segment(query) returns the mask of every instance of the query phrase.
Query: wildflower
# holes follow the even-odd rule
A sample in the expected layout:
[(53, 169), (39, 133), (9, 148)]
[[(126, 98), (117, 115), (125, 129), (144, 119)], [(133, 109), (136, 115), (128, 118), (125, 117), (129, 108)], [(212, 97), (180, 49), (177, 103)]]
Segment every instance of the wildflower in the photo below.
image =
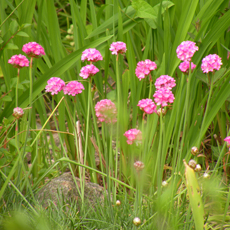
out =
[(175, 98), (172, 92), (168, 89), (164, 88), (161, 88), (155, 92), (153, 96), (155, 101), (157, 104), (158, 105), (162, 105), (160, 106), (164, 107), (168, 105), (167, 103), (173, 103), (173, 102)]
[(162, 186), (165, 187), (169, 184), (168, 183), (167, 181), (162, 181)]
[[(183, 72), (187, 74), (189, 73), (189, 63), (191, 62), (187, 61), (182, 62), (179, 66), (179, 69)], [(191, 72), (192, 72), (194, 68), (195, 70), (196, 66), (192, 61), (191, 63)]]
[(195, 160), (191, 159), (188, 164), (191, 168), (195, 169), (195, 168), (197, 164)]
[(59, 92), (64, 88), (65, 84), (65, 82), (61, 79), (57, 77), (54, 77), (50, 78), (47, 82), (47, 84), (45, 88), (46, 90), (46, 92), (50, 92), (52, 94), (50, 95), (58, 94), (58, 92)]
[(77, 94), (82, 93), (82, 90), (84, 90), (84, 87), (80, 82), (76, 81), (72, 81), (70, 82), (66, 85), (64, 86), (63, 90), (64, 94), (66, 94), (74, 96)]
[(141, 223), (141, 221), (139, 217), (135, 217), (133, 220), (133, 224), (136, 226), (139, 226)]
[(157, 111), (157, 115), (160, 116), (161, 116), (161, 113), (163, 117), (166, 113), (166, 110), (163, 108), (159, 108)]
[(227, 142), (227, 147), (229, 147), (230, 149), (230, 136), (227, 137), (223, 140)]
[(87, 79), (87, 78), (92, 76), (96, 74), (98, 71), (99, 73), (99, 69), (95, 66), (92, 64), (88, 65), (87, 65), (81, 68), (79, 76), (80, 75), (83, 79)]
[(86, 60), (91, 62), (95, 62), (101, 60), (103, 60), (103, 58), (100, 52), (94, 48), (89, 48), (91, 49), (87, 49), (83, 51), (81, 58), (82, 61)]
[(111, 100), (106, 99), (99, 101), (95, 106), (96, 116), (97, 116), (99, 121), (109, 123), (118, 121), (117, 120), (116, 118), (117, 110), (115, 105)]
[(124, 135), (127, 139), (127, 143), (131, 145), (131, 143), (132, 145), (134, 141), (140, 142), (142, 139), (142, 134), (140, 130), (136, 129), (131, 129), (127, 131), (124, 133)]
[(221, 58), (216, 54), (211, 54), (202, 59), (201, 70), (202, 68), (203, 73), (213, 72), (215, 70), (213, 69), (218, 70), (219, 70), (222, 64)]
[(20, 55), (15, 55), (11, 57), (8, 61), (8, 63), (13, 65), (13, 67), (18, 68), (27, 67), (29, 66), (29, 62), (27, 58), (23, 55), (19, 54)]
[(45, 55), (44, 48), (42, 46), (35, 42), (30, 42), (28, 43), (23, 45), (22, 50), (24, 52), (30, 57), (34, 57), (37, 58), (43, 55)]
[(193, 155), (197, 155), (199, 151), (197, 147), (195, 146), (191, 148), (191, 152)]
[(141, 107), (139, 108), (145, 111), (144, 112), (148, 114), (153, 114), (151, 113), (156, 112), (156, 106), (154, 102), (153, 103), (152, 99), (143, 99), (139, 101), (137, 106)]
[(135, 169), (138, 171), (142, 171), (143, 170), (145, 166), (143, 162), (139, 161), (136, 161), (134, 164)]
[(24, 112), (22, 108), (18, 107), (17, 107), (13, 109), (13, 116), (17, 119), (21, 118), (23, 116)]
[(174, 87), (176, 86), (175, 81), (175, 79), (167, 75), (161, 75), (160, 77), (156, 79), (155, 86), (157, 90), (161, 88), (166, 88), (170, 90)]
[(197, 43), (190, 41), (183, 41), (177, 48), (176, 50), (177, 56), (180, 60), (185, 61), (191, 61), (191, 59), (196, 51), (198, 50), (198, 48), (195, 44)]
[(200, 172), (201, 170), (201, 165), (199, 164), (197, 164), (194, 170), (197, 172)]
[(121, 205), (121, 201), (119, 200), (116, 201), (116, 206), (120, 206)]
[(150, 73), (150, 71), (155, 70), (157, 67), (156, 63), (151, 61), (152, 60), (146, 59), (145, 61), (141, 61), (137, 63), (137, 68), (136, 66), (135, 73), (136, 75), (139, 79), (140, 80), (146, 77), (146, 75), (149, 75)]
[(120, 53), (122, 54), (126, 52), (127, 51), (126, 44), (122, 42), (118, 41), (119, 42), (113, 42), (110, 47), (109, 50), (113, 52), (111, 53), (117, 55)]

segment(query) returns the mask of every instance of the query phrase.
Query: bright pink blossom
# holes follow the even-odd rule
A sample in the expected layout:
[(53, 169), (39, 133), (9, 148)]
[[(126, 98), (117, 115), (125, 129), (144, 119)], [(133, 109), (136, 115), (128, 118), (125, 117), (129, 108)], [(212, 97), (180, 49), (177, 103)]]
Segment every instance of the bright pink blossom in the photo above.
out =
[(118, 55), (118, 53), (122, 53), (121, 54), (126, 52), (127, 51), (126, 44), (122, 42), (118, 41), (119, 42), (113, 42), (111, 45), (109, 50), (112, 51), (112, 54)]
[(91, 49), (87, 49), (83, 51), (81, 58), (82, 61), (86, 60), (91, 62), (95, 62), (101, 60), (103, 60), (103, 58), (100, 52), (94, 48), (89, 48)]
[(127, 143), (130, 145), (133, 144), (134, 141), (138, 143), (139, 142), (142, 140), (142, 132), (140, 130), (136, 129), (131, 129), (127, 131), (124, 133), (124, 135), (127, 139)]
[(23, 45), (22, 50), (24, 52), (30, 57), (34, 57), (37, 58), (43, 55), (45, 55), (44, 48), (42, 46), (35, 42), (30, 42), (28, 43)]
[(175, 99), (173, 94), (170, 89), (164, 88), (159, 88), (161, 89), (157, 90), (153, 96), (155, 101), (157, 104), (158, 105), (162, 105), (160, 106), (164, 107), (168, 105), (167, 103), (173, 103), (174, 99)]
[(229, 136), (225, 138), (224, 141), (226, 141), (230, 146), (230, 136)]
[(196, 45), (196, 43), (191, 41), (183, 41), (177, 48), (176, 50), (177, 56), (180, 60), (185, 61), (191, 61), (191, 59), (196, 51), (199, 49)]
[(13, 65), (13, 67), (18, 68), (27, 67), (29, 66), (29, 62), (27, 58), (23, 55), (19, 54), (20, 55), (15, 55), (11, 57), (8, 61), (8, 63)]
[(110, 100), (106, 99), (102, 99), (104, 100), (99, 101), (95, 106), (96, 115), (99, 121), (109, 123), (113, 122), (113, 123), (117, 121), (116, 117), (117, 111), (115, 104)]
[(211, 54), (202, 59), (201, 70), (202, 68), (203, 73), (213, 72), (215, 70), (213, 69), (218, 70), (219, 70), (222, 64), (221, 58), (216, 54)]
[(23, 116), (24, 112), (22, 108), (18, 107), (17, 107), (13, 109), (13, 116), (17, 119), (21, 118)]
[(87, 79), (87, 78), (92, 76), (96, 74), (98, 71), (99, 73), (99, 69), (95, 66), (92, 64), (88, 65), (87, 65), (81, 68), (79, 76), (80, 75), (82, 77), (84, 78), (82, 79)]
[(57, 77), (51, 77), (47, 82), (47, 84), (45, 88), (46, 90), (46, 92), (50, 92), (52, 94), (50, 95), (58, 94), (59, 91), (60, 93), (61, 89), (62, 91), (65, 85), (65, 82), (61, 79)]
[(150, 71), (155, 70), (157, 67), (156, 63), (151, 61), (152, 60), (146, 59), (145, 61), (141, 61), (137, 63), (137, 68), (136, 66), (135, 73), (136, 75), (139, 79), (140, 80), (144, 78), (151, 73), (150, 72)]
[(175, 79), (167, 75), (161, 75), (160, 77), (156, 79), (155, 86), (157, 90), (161, 88), (164, 88), (171, 89), (176, 86), (175, 81)]
[(82, 93), (82, 90), (84, 90), (84, 87), (80, 82), (76, 81), (72, 81), (70, 82), (66, 85), (64, 86), (63, 90), (64, 94), (66, 94), (74, 96), (77, 94)]
[[(189, 73), (189, 63), (191, 62), (187, 61), (183, 61), (185, 62), (180, 63), (179, 68), (181, 71), (187, 74)], [(191, 64), (191, 73), (196, 67), (196, 66), (192, 61)]]
[(154, 102), (153, 103), (152, 99), (143, 99), (139, 101), (137, 106), (141, 107), (139, 108), (142, 109), (145, 113), (149, 114), (152, 114), (154, 111), (156, 114), (156, 106)]

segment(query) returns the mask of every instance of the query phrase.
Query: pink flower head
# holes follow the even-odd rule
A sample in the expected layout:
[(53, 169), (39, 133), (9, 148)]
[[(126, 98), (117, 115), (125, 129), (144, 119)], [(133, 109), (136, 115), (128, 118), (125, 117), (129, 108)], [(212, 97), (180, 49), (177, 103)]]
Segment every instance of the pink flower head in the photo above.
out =
[(45, 55), (44, 48), (42, 46), (35, 42), (30, 42), (28, 43), (23, 45), (22, 50), (24, 52), (30, 57), (34, 57), (37, 58), (43, 55)]
[[(187, 74), (189, 73), (189, 63), (191, 62), (187, 61), (182, 62), (179, 66), (179, 69), (183, 72)], [(192, 72), (194, 68), (195, 70), (196, 66), (192, 61), (191, 63), (191, 72)]]
[(215, 70), (213, 69), (218, 70), (219, 70), (222, 64), (221, 58), (216, 54), (211, 54), (202, 59), (201, 70), (202, 68), (203, 73), (213, 72)]
[(104, 99), (100, 101), (95, 105), (96, 116), (97, 116), (99, 121), (109, 123), (113, 122), (113, 123), (117, 121), (116, 117), (117, 111), (115, 104), (110, 100), (106, 99)]
[(21, 118), (23, 116), (24, 112), (22, 108), (18, 107), (17, 107), (13, 109), (13, 116), (17, 119)]
[(175, 81), (175, 79), (167, 75), (161, 75), (160, 77), (156, 79), (155, 86), (157, 90), (161, 88), (164, 88), (171, 89), (176, 86)]
[(183, 41), (177, 48), (176, 50), (177, 56), (180, 60), (185, 61), (191, 61), (191, 59), (196, 51), (198, 50), (198, 47), (197, 47), (195, 42), (189, 41)]
[(64, 86), (63, 90), (64, 94), (66, 94), (74, 96), (77, 94), (82, 93), (82, 90), (84, 90), (84, 87), (80, 82), (76, 81), (72, 81), (70, 82), (66, 85)]
[(45, 88), (46, 90), (46, 92), (50, 92), (52, 94), (50, 95), (58, 94), (58, 92), (59, 92), (64, 88), (65, 84), (65, 82), (61, 79), (57, 77), (51, 77), (47, 82), (47, 84)]
[(124, 135), (127, 139), (127, 144), (131, 145), (135, 140), (137, 143), (140, 142), (142, 139), (142, 134), (140, 130), (136, 129), (131, 129), (127, 131), (124, 133)]
[(138, 172), (143, 170), (145, 166), (143, 162), (139, 161), (136, 161), (134, 164), (134, 166), (137, 171)]
[(98, 71), (99, 73), (99, 69), (95, 66), (92, 64), (88, 65), (87, 65), (81, 68), (79, 76), (80, 75), (83, 79), (87, 79), (87, 78), (92, 76), (96, 74)]
[(120, 53), (122, 54), (126, 52), (127, 51), (126, 44), (122, 42), (118, 41), (119, 42), (113, 42), (111, 45), (109, 50), (113, 52), (111, 53), (117, 55)]
[(175, 99), (173, 94), (170, 89), (165, 88), (161, 88), (157, 90), (153, 96), (155, 101), (157, 104), (158, 105), (162, 105), (160, 106), (164, 107), (168, 105), (167, 103), (173, 103), (174, 99)]
[(8, 63), (13, 65), (13, 67), (18, 68), (27, 67), (29, 66), (29, 62), (27, 58), (23, 55), (19, 54), (20, 55), (15, 55), (11, 57), (8, 61)]
[(152, 114), (154, 111), (156, 114), (156, 106), (154, 102), (153, 103), (152, 99), (143, 99), (139, 101), (137, 106), (141, 107), (139, 108), (145, 111), (144, 112), (148, 114)]
[(146, 75), (149, 75), (150, 73), (150, 71), (155, 70), (157, 67), (156, 63), (151, 61), (152, 60), (146, 59), (145, 61), (141, 61), (137, 63), (137, 68), (136, 66), (135, 73), (136, 75), (139, 79), (140, 80), (146, 77)]
[(226, 141), (230, 146), (230, 136), (229, 136), (225, 138), (224, 141)]
[(95, 62), (101, 60), (103, 60), (103, 58), (100, 52), (94, 48), (89, 48), (91, 49), (87, 49), (83, 51), (81, 58), (82, 61), (86, 60), (91, 62)]

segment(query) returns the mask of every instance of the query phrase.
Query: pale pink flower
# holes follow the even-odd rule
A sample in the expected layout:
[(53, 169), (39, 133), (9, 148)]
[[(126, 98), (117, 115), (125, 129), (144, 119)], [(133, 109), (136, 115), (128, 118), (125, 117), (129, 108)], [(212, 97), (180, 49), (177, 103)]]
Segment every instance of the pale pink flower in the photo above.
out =
[(163, 107), (167, 106), (169, 102), (170, 103), (173, 103), (174, 99), (175, 99), (173, 94), (170, 89), (165, 88), (161, 88), (155, 92), (153, 96), (155, 101), (158, 104), (156, 105), (161, 105)]
[(213, 72), (215, 70), (219, 70), (222, 64), (221, 58), (216, 54), (211, 54), (202, 59), (201, 70), (202, 68), (203, 73)]
[(23, 55), (19, 54), (20, 55), (15, 55), (11, 57), (8, 61), (8, 63), (13, 65), (13, 67), (18, 68), (27, 67), (29, 66), (29, 62), (27, 58)]
[(66, 85), (64, 86), (63, 90), (64, 94), (66, 94), (74, 96), (77, 94), (82, 93), (82, 90), (84, 90), (84, 87), (80, 82), (76, 81), (72, 81), (70, 82)]
[(131, 143), (132, 145), (134, 141), (138, 143), (142, 140), (142, 132), (140, 130), (136, 129), (131, 129), (127, 131), (124, 134), (124, 135), (127, 139), (127, 144), (131, 145)]
[(96, 74), (98, 71), (99, 73), (99, 69), (95, 66), (92, 64), (88, 65), (87, 65), (81, 68), (79, 76), (80, 75), (83, 79), (87, 79), (87, 78), (92, 76)]
[(21, 118), (23, 116), (24, 112), (22, 108), (18, 107), (17, 107), (13, 109), (13, 116), (17, 119)]
[(152, 60), (146, 59), (145, 61), (141, 61), (137, 63), (137, 68), (136, 66), (135, 73), (136, 75), (139, 79), (140, 80), (144, 78), (151, 73), (150, 72), (150, 71), (155, 70), (157, 67), (156, 63), (151, 61)]
[(156, 106), (154, 102), (153, 103), (152, 99), (143, 99), (139, 101), (137, 106), (141, 107), (139, 108), (142, 109), (145, 113), (149, 114), (152, 114), (154, 111), (156, 114)]
[(134, 164), (134, 166), (137, 171), (138, 172), (143, 170), (145, 166), (143, 162), (139, 161), (136, 161)]
[[(180, 63), (179, 68), (181, 71), (187, 74), (189, 73), (189, 63), (191, 62), (187, 61), (183, 61), (185, 62)], [(191, 65), (191, 73), (196, 67), (196, 66), (192, 61), (190, 65)]]
[(91, 62), (95, 62), (101, 60), (103, 60), (103, 58), (100, 52), (94, 48), (89, 48), (91, 49), (87, 49), (83, 51), (81, 58), (82, 61), (86, 60)]
[(199, 49), (196, 45), (196, 43), (191, 41), (183, 41), (177, 48), (176, 50), (177, 56), (180, 60), (185, 61), (191, 61), (191, 59), (196, 51)]
[(167, 75), (161, 75), (160, 77), (156, 79), (155, 86), (157, 90), (161, 88), (164, 88), (171, 89), (176, 86), (175, 81), (175, 79)]
[(117, 111), (115, 104), (110, 100), (106, 99), (102, 99), (104, 100), (99, 101), (95, 106), (96, 115), (99, 121), (109, 123), (113, 123), (117, 121), (116, 117)]
[(121, 53), (122, 54), (126, 52), (127, 51), (126, 44), (122, 42), (118, 41), (119, 42), (113, 42), (111, 45), (109, 50), (112, 51), (112, 54), (118, 55), (118, 53)]
[(37, 58), (43, 55), (45, 55), (44, 48), (42, 46), (35, 42), (30, 42), (28, 43), (23, 45), (22, 50), (24, 52), (30, 57), (34, 57)]
[(57, 77), (51, 77), (47, 82), (47, 84), (45, 88), (46, 90), (46, 92), (50, 92), (52, 94), (50, 95), (58, 94), (59, 91), (60, 93), (61, 89), (62, 91), (65, 85), (65, 82), (61, 79)]

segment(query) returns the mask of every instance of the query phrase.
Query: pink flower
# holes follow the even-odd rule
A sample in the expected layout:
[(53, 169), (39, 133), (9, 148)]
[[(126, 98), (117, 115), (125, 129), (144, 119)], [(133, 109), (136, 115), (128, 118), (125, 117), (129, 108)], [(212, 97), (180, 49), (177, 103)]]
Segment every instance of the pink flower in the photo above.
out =
[(221, 58), (216, 54), (211, 54), (202, 59), (201, 70), (202, 68), (203, 73), (213, 72), (215, 70), (213, 69), (218, 70), (219, 70), (222, 64)]
[(100, 52), (94, 48), (89, 48), (91, 49), (87, 49), (83, 51), (81, 58), (82, 61), (86, 60), (91, 62), (95, 62), (101, 60), (103, 60), (103, 58)]
[(17, 119), (21, 118), (23, 116), (24, 112), (22, 108), (18, 107), (17, 107), (13, 109), (13, 116)]
[(112, 54), (118, 55), (118, 53), (121, 53), (122, 54), (126, 52), (127, 51), (126, 44), (122, 42), (118, 41), (119, 42), (113, 42), (111, 45), (109, 50), (112, 51)]
[(42, 46), (35, 42), (30, 42), (28, 43), (23, 45), (22, 50), (24, 52), (30, 57), (34, 57), (37, 58), (43, 55), (45, 55), (44, 48)]
[(230, 146), (230, 136), (229, 136), (225, 138), (224, 141), (226, 141)]
[(180, 60), (185, 61), (191, 61), (191, 59), (196, 51), (198, 50), (198, 48), (195, 44), (197, 43), (190, 41), (183, 41), (177, 48), (176, 50), (177, 56)]
[(153, 96), (155, 101), (157, 104), (158, 105), (162, 105), (160, 106), (164, 107), (168, 105), (167, 103), (173, 103), (174, 99), (175, 99), (173, 94), (170, 89), (165, 88), (161, 88), (157, 90)]
[(137, 106), (141, 107), (139, 108), (145, 111), (144, 112), (148, 114), (152, 114), (154, 111), (156, 114), (156, 106), (154, 102), (153, 103), (152, 99), (143, 99), (139, 101)]
[(79, 76), (80, 75), (83, 79), (87, 79), (87, 78), (92, 76), (96, 74), (98, 71), (99, 73), (99, 69), (95, 66), (92, 64), (88, 65), (87, 65), (81, 68)]
[(143, 170), (145, 166), (143, 162), (139, 161), (136, 161), (134, 164), (134, 166), (137, 171), (138, 172)]
[(84, 90), (84, 87), (80, 82), (76, 81), (72, 81), (70, 82), (66, 85), (64, 86), (63, 90), (64, 94), (66, 94), (74, 96), (77, 94), (82, 93), (82, 90)]
[(149, 75), (150, 73), (150, 71), (155, 70), (157, 67), (156, 63), (151, 61), (152, 60), (146, 59), (145, 61), (141, 61), (137, 63), (137, 68), (136, 66), (135, 73), (136, 75), (139, 79), (140, 80), (146, 77), (146, 75)]
[(45, 88), (46, 90), (46, 92), (50, 92), (52, 94), (50, 95), (58, 94), (58, 92), (59, 92), (64, 88), (65, 84), (65, 82), (61, 79), (57, 77), (51, 77), (47, 82), (47, 84)]
[(27, 58), (23, 55), (19, 54), (20, 55), (15, 55), (11, 57), (8, 61), (8, 63), (13, 65), (13, 67), (18, 68), (27, 67), (29, 66), (29, 62)]
[(160, 77), (156, 79), (155, 86), (157, 90), (161, 88), (164, 88), (171, 89), (176, 86), (175, 81), (175, 79), (167, 75), (161, 75)]
[(117, 111), (115, 104), (110, 100), (106, 99), (104, 99), (100, 101), (95, 105), (96, 116), (97, 116), (99, 121), (109, 123), (113, 122), (113, 123), (117, 121), (116, 117)]
[(140, 130), (136, 129), (131, 129), (127, 131), (124, 133), (124, 135), (127, 139), (127, 144), (131, 145), (135, 140), (137, 143), (140, 142), (142, 139), (142, 134)]
[[(189, 63), (191, 62), (187, 61), (182, 62), (179, 66), (179, 69), (183, 72), (187, 74), (189, 73)], [(196, 68), (196, 66), (192, 61), (191, 64), (191, 73), (192, 71), (192, 70)]]

